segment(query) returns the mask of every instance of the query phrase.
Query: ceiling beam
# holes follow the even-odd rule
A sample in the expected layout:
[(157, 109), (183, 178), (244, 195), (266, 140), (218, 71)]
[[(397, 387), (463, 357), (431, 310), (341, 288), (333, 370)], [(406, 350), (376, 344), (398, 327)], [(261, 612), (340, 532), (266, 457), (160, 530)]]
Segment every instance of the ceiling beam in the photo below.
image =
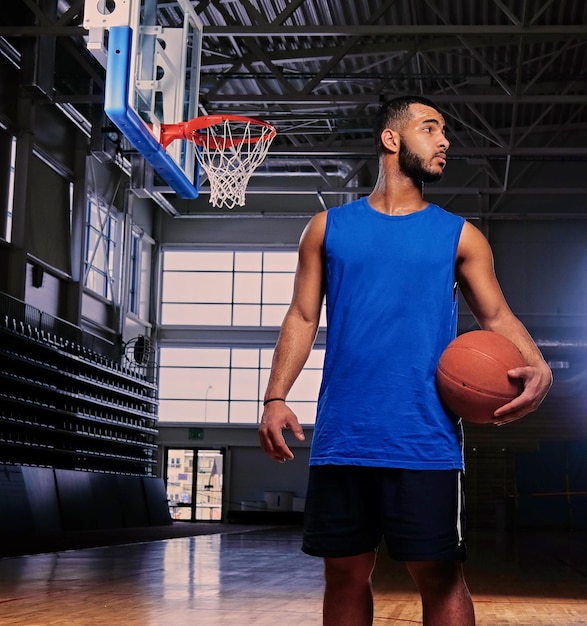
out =
[(517, 35), (547, 35), (578, 36), (587, 34), (587, 25), (540, 25), (536, 26), (508, 25), (345, 25), (311, 26), (257, 25), (244, 26), (237, 25), (219, 26), (204, 26), (204, 36), (231, 37), (231, 36), (246, 37), (268, 36), (281, 38), (287, 37), (372, 36), (401, 36), (412, 35), (421, 37), (430, 35), (435, 36), (449, 35), (454, 36), (465, 35), (484, 35), (491, 37), (502, 35), (508, 36)]
[[(504, 36), (549, 36), (554, 35), (563, 37), (570, 36), (587, 36), (587, 25), (533, 25), (529, 26), (507, 25), (368, 25), (288, 26), (276, 24), (249, 25), (204, 26), (204, 36), (227, 37), (283, 37), (378, 36), (384, 37), (397, 36), (457, 36), (480, 35), (489, 37)], [(80, 26), (42, 26), (16, 25), (16, 26), (0, 26), (0, 36), (25, 36), (45, 34), (57, 36), (82, 36), (88, 34), (88, 30)]]
[[(477, 186), (465, 187), (451, 187), (436, 186), (425, 188), (425, 195), (429, 196), (446, 195), (472, 196), (483, 195), (530, 196), (564, 196), (587, 195), (587, 187), (552, 187), (548, 188), (540, 187), (516, 188), (505, 191), (498, 187), (481, 187)], [(304, 185), (296, 178), (296, 183), (289, 186), (281, 184), (272, 186), (249, 184), (246, 191), (247, 194), (299, 195), (316, 194), (318, 189), (323, 194), (347, 194), (368, 195), (373, 191), (373, 187), (331, 186), (323, 186), (309, 183)], [(200, 187), (200, 195), (207, 195), (211, 191), (206, 187)], [(580, 215), (587, 220), (587, 213), (581, 213)]]
[[(242, 94), (217, 94), (207, 102), (211, 104), (239, 104), (243, 103), (270, 104), (314, 105), (318, 103), (327, 103), (334, 106), (338, 105), (377, 104), (381, 102), (381, 95), (377, 93), (365, 94), (331, 94), (285, 95), (278, 94), (270, 95), (255, 95), (240, 93)], [(504, 94), (482, 94), (465, 93), (461, 94), (429, 94), (436, 104), (449, 103), (461, 103), (465, 102), (483, 104), (587, 104), (587, 94), (575, 95), (546, 94), (517, 96)]]
[(15, 36), (34, 36), (49, 35), (57, 37), (64, 36), (68, 37), (73, 36), (77, 36), (81, 37), (88, 34), (88, 30), (82, 27), (78, 26), (45, 25), (25, 26), (15, 25), (17, 26), (0, 26), (0, 36), (14, 37)]
[[(340, 107), (347, 105), (353, 106), (361, 104), (367, 105), (381, 103), (381, 97), (378, 93), (366, 94), (275, 94), (271, 95), (263, 94), (215, 94), (210, 97), (204, 95), (208, 105), (274, 104), (279, 105), (315, 105), (320, 102)], [(561, 104), (580, 105), (587, 104), (587, 94), (578, 95), (550, 94), (511, 96), (503, 93), (490, 95), (482, 94), (462, 93), (464, 94), (430, 94), (436, 104), (458, 104), (467, 103), (512, 105), (517, 104), (542, 105)], [(54, 98), (55, 102), (84, 103), (98, 103), (104, 100), (102, 94), (57, 94)], [(293, 110), (287, 113), (295, 116), (297, 111)]]
[[(500, 147), (456, 146), (450, 148), (449, 158), (483, 157), (492, 158), (497, 158), (509, 156), (522, 159), (529, 158), (565, 158), (570, 159), (574, 158), (583, 159), (587, 156), (587, 146), (575, 147), (539, 147)], [(355, 144), (346, 146), (330, 146), (324, 147), (319, 145), (307, 146), (291, 146), (281, 149), (276, 145), (271, 147), (268, 157), (302, 157), (323, 158), (360, 157), (371, 156), (375, 157), (373, 145), (358, 146)]]

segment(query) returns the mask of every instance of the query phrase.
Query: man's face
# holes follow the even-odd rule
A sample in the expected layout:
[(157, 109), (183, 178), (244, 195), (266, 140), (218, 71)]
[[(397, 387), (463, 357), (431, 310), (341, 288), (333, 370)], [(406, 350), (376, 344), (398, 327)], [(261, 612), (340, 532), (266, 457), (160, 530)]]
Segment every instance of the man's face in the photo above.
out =
[(422, 105), (410, 105), (412, 116), (401, 134), (401, 141), (398, 156), (400, 171), (413, 180), (422, 183), (436, 182), (441, 179), (446, 162), (446, 151), (450, 144), (444, 133), (445, 129), (444, 119), (435, 109)]

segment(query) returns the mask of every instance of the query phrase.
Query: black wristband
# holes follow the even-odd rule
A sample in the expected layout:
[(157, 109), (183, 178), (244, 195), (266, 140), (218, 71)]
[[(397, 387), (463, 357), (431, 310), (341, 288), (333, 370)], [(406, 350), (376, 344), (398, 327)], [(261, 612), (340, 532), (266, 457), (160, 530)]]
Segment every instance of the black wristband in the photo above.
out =
[(286, 402), (286, 398), (276, 397), (274, 398), (270, 398), (263, 401), (263, 406), (265, 406), (269, 403), (276, 401), (281, 401)]

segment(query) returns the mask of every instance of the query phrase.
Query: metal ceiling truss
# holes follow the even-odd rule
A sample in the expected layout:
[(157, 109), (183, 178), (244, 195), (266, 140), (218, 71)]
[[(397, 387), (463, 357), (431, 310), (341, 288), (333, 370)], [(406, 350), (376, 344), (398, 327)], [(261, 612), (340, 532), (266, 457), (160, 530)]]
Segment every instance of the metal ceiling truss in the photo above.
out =
[[(273, 192), (270, 177), (297, 171), (290, 190), (279, 184), (275, 192), (298, 193), (368, 193), (375, 160), (371, 132), (371, 117), (382, 100), (399, 94), (420, 93), (433, 99), (445, 112), (452, 145), (448, 156), (478, 166), (455, 187), (449, 180), (437, 186), (434, 191), (449, 198), (476, 193), (490, 196), (488, 212), (496, 216), (508, 195), (546, 193), (535, 170), (543, 162), (587, 161), (587, 6), (584, 0), (456, 0), (361, 0), (352, 3), (317, 0), (200, 0), (192, 3), (204, 26), (200, 100), (201, 114), (227, 112), (266, 119), (277, 127), (278, 135), (264, 164), (250, 182), (248, 194)], [(50, 18), (34, 0), (17, 0), (28, 10), (28, 18), (18, 23), (4, 17), (0, 24), (0, 36), (13, 43), (20, 37), (55, 35), (82, 71), (79, 82), (57, 80), (54, 101), (84, 110), (103, 96), (103, 73), (84, 48), (87, 31), (80, 26), (84, 0), (57, 0), (57, 18)], [(179, 17), (173, 1), (159, 3), (162, 23), (176, 24)], [(558, 191), (566, 196), (585, 194), (583, 185)]]

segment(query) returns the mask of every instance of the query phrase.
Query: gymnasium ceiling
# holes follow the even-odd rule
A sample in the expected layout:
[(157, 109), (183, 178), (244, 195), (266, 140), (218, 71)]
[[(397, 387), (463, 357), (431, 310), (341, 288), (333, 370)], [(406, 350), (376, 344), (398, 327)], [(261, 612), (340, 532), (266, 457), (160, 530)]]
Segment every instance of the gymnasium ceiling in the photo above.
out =
[[(318, 195), (322, 203), (329, 203), (328, 194), (368, 193), (373, 183), (374, 159), (370, 120), (380, 101), (396, 95), (416, 93), (430, 97), (444, 110), (452, 146), (448, 156), (463, 163), (457, 180), (444, 180), (435, 191), (450, 201), (457, 196), (483, 196), (485, 211), (498, 212), (505, 198), (518, 194), (539, 197), (553, 193), (552, 182), (541, 182), (545, 164), (569, 172), (586, 170), (587, 154), (587, 4), (583, 0), (268, 0), (203, 0), (192, 3), (204, 26), (199, 114), (226, 112), (262, 118), (275, 125), (278, 133), (267, 159), (250, 183), (250, 193), (271, 192)], [(92, 106), (101, 103), (104, 72), (84, 47), (83, 0), (13, 0), (0, 17), (0, 51), (16, 57), (25, 35), (54, 35), (58, 39), (53, 100), (90, 125)], [(559, 185), (558, 192), (574, 200), (587, 194), (587, 181), (579, 175)], [(161, 2), (160, 16), (164, 23), (175, 24), (179, 16), (171, 3)]]

